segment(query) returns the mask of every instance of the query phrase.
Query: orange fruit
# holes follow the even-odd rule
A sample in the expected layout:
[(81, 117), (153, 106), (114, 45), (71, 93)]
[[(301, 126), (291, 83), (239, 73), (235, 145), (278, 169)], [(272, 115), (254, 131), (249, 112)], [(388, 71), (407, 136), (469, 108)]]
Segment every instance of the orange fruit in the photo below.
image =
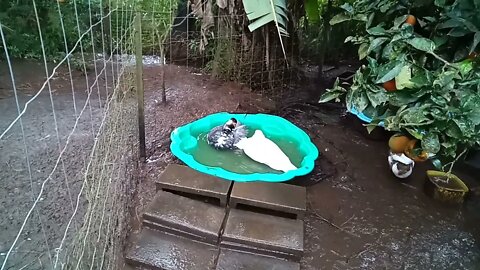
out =
[(414, 139), (410, 141), (404, 151), (404, 154), (408, 157), (416, 162), (423, 162), (427, 160), (428, 158), (428, 154), (426, 151), (422, 150), (420, 154), (416, 155), (413, 152), (418, 141), (415, 139)]
[(389, 147), (392, 153), (403, 153), (407, 147), (410, 141), (410, 138), (402, 134), (398, 133), (391, 136), (391, 138), (389, 140)]
[(423, 162), (427, 160), (428, 158), (428, 153), (426, 151), (422, 151), (419, 155), (416, 156), (410, 153), (411, 152), (406, 153), (406, 154), (408, 157), (416, 162)]
[(418, 141), (417, 139), (413, 139), (409, 141), (405, 149), (404, 148), (405, 155), (408, 152), (409, 153), (414, 149)]
[(387, 91), (389, 92), (397, 90), (395, 80), (393, 79), (384, 83), (383, 84), (383, 88)]
[(405, 21), (406, 23), (412, 25), (410, 26), (415, 26), (416, 22), (417, 22), (416, 17), (412, 15), (408, 15), (406, 21)]

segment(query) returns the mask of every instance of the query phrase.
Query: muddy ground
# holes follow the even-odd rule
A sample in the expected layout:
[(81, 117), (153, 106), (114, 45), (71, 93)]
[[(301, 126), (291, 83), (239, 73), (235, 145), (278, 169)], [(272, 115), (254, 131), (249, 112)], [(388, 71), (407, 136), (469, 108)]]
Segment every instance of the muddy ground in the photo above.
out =
[[(140, 180), (133, 216), (134, 230), (138, 229), (140, 215), (155, 193), (154, 181), (169, 163), (180, 162), (169, 152), (169, 135), (174, 128), (208, 114), (221, 111), (238, 112), (267, 112), (279, 114), (292, 121), (307, 131), (321, 152), (316, 168), (311, 175), (297, 180), (297, 184), (308, 185), (308, 214), (306, 218), (305, 254), (302, 264), (302, 269), (478, 269), (480, 265), (480, 205), (478, 197), (472, 196), (463, 206), (451, 207), (436, 202), (422, 193), (425, 165), (417, 166), (411, 182), (401, 183), (392, 176), (386, 165), (387, 145), (385, 141), (371, 141), (364, 138), (343, 116), (343, 110), (304, 105), (302, 98), (310, 99), (318, 93), (315, 83), (301, 86), (287, 100), (298, 105), (284, 104), (282, 111), (276, 111), (272, 101), (251, 92), (240, 84), (216, 80), (194, 69), (170, 65), (166, 69), (167, 104), (161, 104), (161, 67), (145, 67), (147, 160), (141, 167)], [(1, 208), (0, 213), (0, 257), (4, 255), (21, 223), (27, 207), (31, 204), (30, 183), (25, 165), (21, 133), (17, 125), (10, 136), (0, 142), (0, 177), (3, 187), (0, 191)], [(53, 125), (48, 94), (42, 94), (26, 119), (27, 144), (31, 154), (34, 186), (44, 180), (58, 154), (55, 130)], [(47, 195), (39, 210), (48, 228), (46, 238), (51, 246), (58, 240), (58, 226), (72, 212), (69, 200), (58, 200), (58, 195), (66, 192), (63, 174), (57, 174), (49, 183)], [(78, 172), (84, 166), (83, 159), (92, 143), (90, 122), (101, 114), (99, 104), (93, 103), (92, 112), (78, 129), (77, 139), (67, 155), (68, 162), (67, 172), (71, 190), (78, 189)], [(29, 225), (10, 269), (21, 268), (34, 253), (41, 259), (24, 269), (41, 269), (49, 259), (44, 250), (45, 237), (35, 223)], [(60, 139), (64, 139), (72, 124), (73, 104), (67, 78), (59, 77), (55, 99), (56, 110), (63, 116), (58, 119)], [(6, 72), (2, 69), (0, 91), (0, 132), (14, 118), (17, 112), (7, 81)], [(27, 89), (36, 89), (43, 78), (42, 74), (32, 73), (31, 63), (22, 69), (17, 69), (16, 74), (24, 74), (20, 85), (24, 86), (21, 102), (25, 102), (33, 93)], [(78, 73), (73, 79), (80, 84), (84, 78)], [(80, 104), (86, 98), (79, 94), (77, 100)], [(479, 185), (472, 180), (471, 185)]]
[[(408, 183), (401, 182), (392, 175), (387, 166), (388, 145), (386, 141), (373, 141), (365, 138), (345, 116), (345, 111), (334, 106), (323, 107), (305, 103), (317, 95), (320, 87), (315, 80), (308, 80), (288, 97), (284, 97), (287, 103), (275, 108), (272, 101), (253, 94), (239, 84), (215, 80), (194, 70), (172, 66), (168, 68), (166, 84), (168, 101), (166, 105), (160, 104), (161, 96), (159, 91), (161, 84), (157, 79), (157, 69), (146, 70), (147, 163), (143, 165), (143, 179), (138, 192), (138, 207), (135, 214), (135, 230), (139, 229), (140, 216), (146, 204), (152, 199), (155, 192), (154, 179), (158, 177), (168, 163), (180, 163), (169, 151), (169, 135), (173, 128), (212, 113), (221, 111), (238, 112), (266, 112), (275, 113), (290, 120), (307, 131), (321, 152), (316, 169), (309, 176), (297, 179), (294, 184), (308, 185), (308, 214), (306, 218), (305, 255), (302, 261), (302, 269), (479, 269), (480, 262), (480, 198), (473, 196), (462, 206), (447, 206), (437, 202), (426, 196), (423, 191), (424, 173), (429, 165), (419, 164)], [(473, 187), (480, 184), (465, 176)]]
[[(29, 104), (22, 119), (24, 138), (20, 121), (13, 125), (0, 141), (0, 179), (2, 186), (0, 193), (0, 265), (4, 260), (7, 253), (21, 227), (36, 197), (42, 192), (40, 199), (31, 216), (25, 224), (23, 230), (9, 258), (5, 269), (51, 269), (55, 254), (55, 248), (59, 246), (68, 222), (74, 211), (74, 206), (84, 178), (83, 172), (94, 141), (94, 135), (98, 130), (104, 110), (104, 100), (111, 87), (105, 88), (104, 79), (111, 80), (111, 71), (106, 78), (102, 76), (99, 83), (99, 93), (95, 87), (83, 114), (79, 119), (76, 129), (71, 135), (63, 156), (63, 161), (56, 164), (59, 154), (75, 124), (76, 117), (87, 102), (87, 90), (85, 76), (80, 72), (74, 70), (72, 80), (75, 86), (75, 95), (72, 94), (68, 68), (62, 67), (53, 78), (50, 86), (53, 95), (50, 99), (48, 86)], [(31, 100), (45, 81), (44, 64), (34, 61), (15, 61), (13, 66), (20, 108), (23, 109), (27, 101)], [(4, 132), (17, 116), (18, 112), (9, 73), (5, 62), (1, 62), (0, 69), (0, 132)], [(70, 242), (73, 236), (72, 230), (81, 224), (85, 210), (81, 201), (81, 205), (67, 234), (66, 242)], [(54, 120), (51, 98), (55, 112), (57, 125)], [(89, 76), (91, 86), (94, 76)], [(27, 155), (30, 166), (30, 171), (27, 165)]]

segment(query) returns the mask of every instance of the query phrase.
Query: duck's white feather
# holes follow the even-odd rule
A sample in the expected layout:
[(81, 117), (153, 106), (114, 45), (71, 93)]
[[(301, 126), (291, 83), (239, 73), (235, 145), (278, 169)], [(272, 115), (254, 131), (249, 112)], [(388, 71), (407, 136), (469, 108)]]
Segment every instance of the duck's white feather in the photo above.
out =
[(249, 138), (244, 138), (239, 141), (235, 146), (243, 150), (245, 154), (257, 162), (265, 164), (273, 169), (285, 172), (297, 169), (291, 162), (287, 155), (272, 141), (265, 136), (261, 130), (256, 130), (253, 136)]
[(404, 154), (397, 154), (391, 153), (388, 157), (388, 162), (394, 175), (399, 178), (406, 178), (408, 177), (412, 174), (414, 166), (415, 166), (415, 162)]

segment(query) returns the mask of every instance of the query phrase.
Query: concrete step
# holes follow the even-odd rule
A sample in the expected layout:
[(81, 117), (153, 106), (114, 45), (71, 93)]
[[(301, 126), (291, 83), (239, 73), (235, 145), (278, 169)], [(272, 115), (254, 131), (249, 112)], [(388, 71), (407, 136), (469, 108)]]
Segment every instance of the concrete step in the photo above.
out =
[(230, 206), (233, 208), (240, 208), (241, 206), (245, 206), (257, 208), (263, 212), (266, 210), (272, 213), (277, 212), (280, 214), (286, 214), (298, 219), (303, 219), (306, 209), (306, 188), (304, 187), (286, 184), (262, 182), (236, 182), (233, 187), (230, 198)]
[(191, 240), (144, 228), (139, 234), (134, 236), (133, 243), (126, 253), (126, 259), (127, 263), (134, 267), (165, 270), (189, 270), (214, 269), (215, 265), (215, 260), (218, 254), (218, 247), (197, 242)]
[(169, 164), (158, 180), (156, 182), (157, 190), (161, 190), (175, 192), (180, 192), (187, 196), (191, 195), (192, 196), (216, 200), (221, 205), (225, 206), (227, 201), (227, 195), (232, 184), (231, 181), (224, 180), (216, 177), (201, 173), (190, 168), (189, 167), (175, 164)]
[(233, 270), (231, 269), (240, 270), (300, 270), (300, 267), (299, 263), (283, 260), (275, 258), (234, 251), (225, 249), (221, 249), (217, 264), (216, 270)]
[(172, 193), (159, 191), (143, 216), (143, 224), (147, 227), (161, 231), (165, 231), (176, 235), (183, 236), (204, 242), (214, 244), (218, 243), (219, 234), (225, 215), (225, 208), (209, 204), (173, 194)]
[(295, 260), (299, 261), (303, 254), (304, 223), (300, 220), (284, 218), (235, 209), (231, 209), (227, 220), (221, 242), (221, 246), (227, 248), (253, 253)]

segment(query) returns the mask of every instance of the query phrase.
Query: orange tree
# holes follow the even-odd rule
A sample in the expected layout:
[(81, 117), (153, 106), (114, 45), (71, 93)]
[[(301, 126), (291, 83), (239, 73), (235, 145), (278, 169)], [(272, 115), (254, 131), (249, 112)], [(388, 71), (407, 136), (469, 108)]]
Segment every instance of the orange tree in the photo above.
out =
[(480, 60), (476, 52), (480, 39), (480, 0), (437, 0), (433, 1), (413, 0), (394, 1), (390, 0), (361, 0), (341, 6), (344, 11), (331, 19), (330, 24), (341, 23), (345, 21), (356, 20), (365, 25), (365, 32), (349, 37), (345, 41), (357, 44), (359, 58), (366, 60), (365, 64), (356, 72), (353, 83), (348, 89), (337, 82), (332, 89), (328, 89), (321, 98), (320, 102), (338, 101), (345, 96), (347, 109), (355, 109), (374, 119), (366, 128), (372, 128), (381, 122), (386, 130), (402, 132), (421, 142), (415, 146), (416, 153), (428, 152), (437, 166), (441, 167), (441, 161), (450, 165), (450, 170), (454, 163), (470, 149), (480, 145)]

